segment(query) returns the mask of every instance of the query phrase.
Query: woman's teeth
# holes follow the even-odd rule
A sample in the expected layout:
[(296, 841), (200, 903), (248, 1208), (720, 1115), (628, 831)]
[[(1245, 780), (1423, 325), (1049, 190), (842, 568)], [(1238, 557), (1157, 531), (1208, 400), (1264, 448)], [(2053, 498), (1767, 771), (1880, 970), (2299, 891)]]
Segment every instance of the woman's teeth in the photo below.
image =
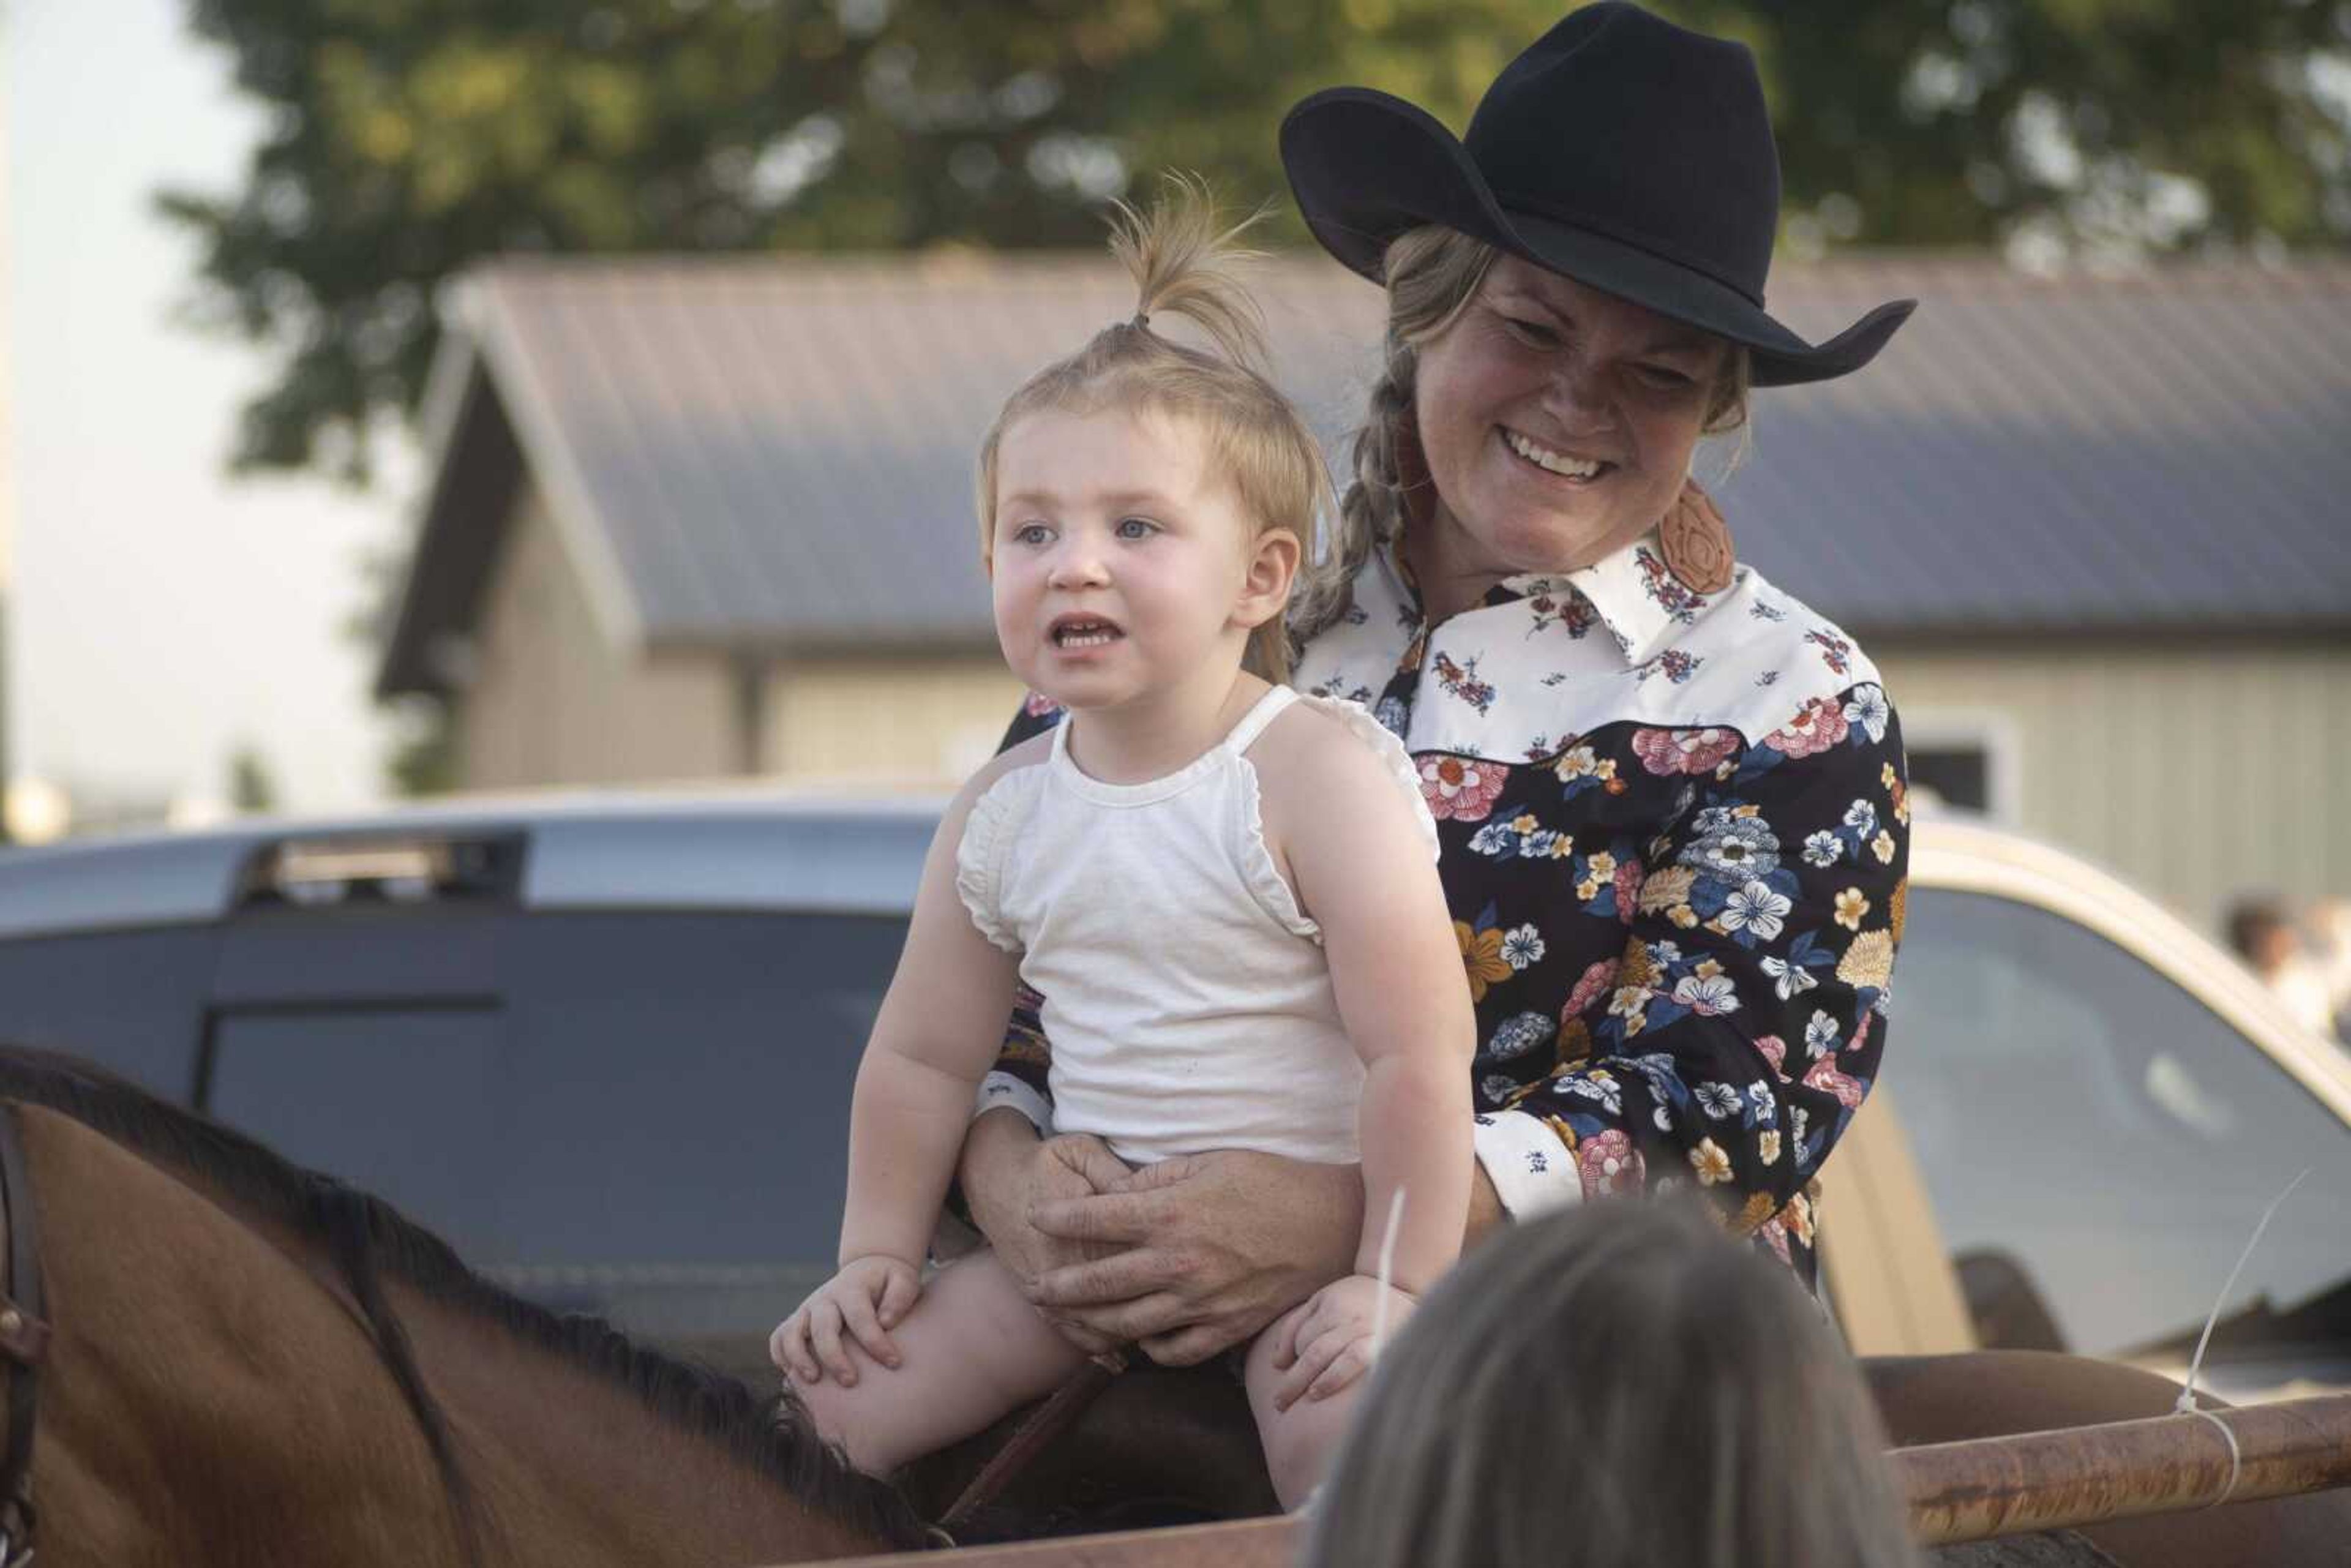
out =
[(1552, 452), (1515, 432), (1506, 430), (1504, 434), (1507, 444), (1514, 453), (1551, 472), (1573, 478), (1588, 479), (1596, 476), (1606, 465), (1598, 461), (1585, 461), (1570, 458)]

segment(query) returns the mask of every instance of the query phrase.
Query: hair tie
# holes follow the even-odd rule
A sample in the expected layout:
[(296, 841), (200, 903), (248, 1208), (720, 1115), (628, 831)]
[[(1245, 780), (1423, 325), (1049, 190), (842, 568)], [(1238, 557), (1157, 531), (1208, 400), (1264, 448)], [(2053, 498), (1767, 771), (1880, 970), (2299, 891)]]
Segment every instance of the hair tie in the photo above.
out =
[(1138, 309), (1128, 325), (1136, 331), (1145, 332), (1149, 331), (1149, 316), (1147, 310)]

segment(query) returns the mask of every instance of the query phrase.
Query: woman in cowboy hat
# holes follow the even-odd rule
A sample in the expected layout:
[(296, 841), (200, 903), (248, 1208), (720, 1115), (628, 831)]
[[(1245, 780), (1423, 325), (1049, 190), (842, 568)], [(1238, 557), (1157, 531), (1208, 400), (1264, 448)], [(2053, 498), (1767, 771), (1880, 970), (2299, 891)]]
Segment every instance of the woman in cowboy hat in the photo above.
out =
[[(1479, 1015), (1474, 1234), (1508, 1218), (1620, 1192), (1687, 1186), (1809, 1285), (1815, 1280), (1814, 1177), (1877, 1071), (1904, 903), (1908, 812), (1898, 729), (1871, 663), (1836, 629), (1734, 558), (1722, 519), (1688, 476), (1698, 440), (1743, 423), (1750, 388), (1832, 378), (1865, 366), (1913, 308), (1889, 303), (1825, 342), (1810, 343), (1767, 314), (1763, 293), (1779, 204), (1776, 151), (1749, 51), (1611, 2), (1570, 14), (1500, 74), (1460, 141), (1413, 104), (1361, 88), (1314, 94), (1282, 126), (1281, 153), (1308, 225), (1331, 253), (1388, 293), (1384, 370), (1358, 436), (1335, 556), (1296, 608), (1299, 687), (1367, 702), (1408, 747), (1443, 836), (1440, 867)], [(963, 1156), (972, 1213), (1050, 1313), (1110, 1341), (1139, 1341), (1160, 1362), (1194, 1362), (1243, 1340), (1348, 1268), (1362, 1198), (1353, 1171), (1225, 1153), (1126, 1171), (1086, 1139), (1051, 1138), (1035, 1045), (1008, 1051)]]

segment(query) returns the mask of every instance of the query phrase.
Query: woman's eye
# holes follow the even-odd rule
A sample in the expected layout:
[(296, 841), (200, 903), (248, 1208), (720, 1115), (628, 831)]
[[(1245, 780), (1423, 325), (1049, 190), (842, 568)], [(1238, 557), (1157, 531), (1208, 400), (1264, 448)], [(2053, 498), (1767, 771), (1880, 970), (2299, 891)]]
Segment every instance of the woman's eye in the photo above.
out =
[(1555, 329), (1540, 322), (1505, 315), (1503, 319), (1508, 329), (1515, 336), (1531, 346), (1546, 349), (1555, 347), (1560, 343), (1560, 336)]
[(1121, 520), (1116, 527), (1117, 538), (1132, 540), (1144, 538), (1159, 531), (1158, 525), (1147, 519), (1137, 517), (1129, 517)]
[(1656, 365), (1636, 366), (1635, 374), (1646, 384), (1659, 391), (1673, 392), (1687, 390), (1695, 384), (1694, 378), (1669, 367)]

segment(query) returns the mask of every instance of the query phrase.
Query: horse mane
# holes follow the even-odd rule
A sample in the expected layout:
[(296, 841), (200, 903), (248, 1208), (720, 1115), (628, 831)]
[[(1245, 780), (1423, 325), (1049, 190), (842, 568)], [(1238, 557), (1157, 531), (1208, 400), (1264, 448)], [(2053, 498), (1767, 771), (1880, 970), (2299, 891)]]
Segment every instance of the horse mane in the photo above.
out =
[(799, 1401), (788, 1392), (765, 1401), (735, 1379), (636, 1344), (600, 1317), (555, 1313), (496, 1286), (468, 1269), (445, 1242), (377, 1197), (293, 1163), (260, 1143), (194, 1111), (173, 1105), (116, 1073), (68, 1054), (0, 1044), (0, 1096), (42, 1106), (320, 1244), (341, 1275), (371, 1330), (381, 1359), (410, 1405), (465, 1521), (474, 1519), (471, 1493), (455, 1454), (445, 1416), (425, 1385), (382, 1281), (392, 1278), (432, 1301), (472, 1313), (633, 1394), (650, 1411), (687, 1434), (709, 1441), (814, 1510), (901, 1549), (928, 1544), (927, 1525), (893, 1486), (852, 1469), (840, 1450), (818, 1437)]

